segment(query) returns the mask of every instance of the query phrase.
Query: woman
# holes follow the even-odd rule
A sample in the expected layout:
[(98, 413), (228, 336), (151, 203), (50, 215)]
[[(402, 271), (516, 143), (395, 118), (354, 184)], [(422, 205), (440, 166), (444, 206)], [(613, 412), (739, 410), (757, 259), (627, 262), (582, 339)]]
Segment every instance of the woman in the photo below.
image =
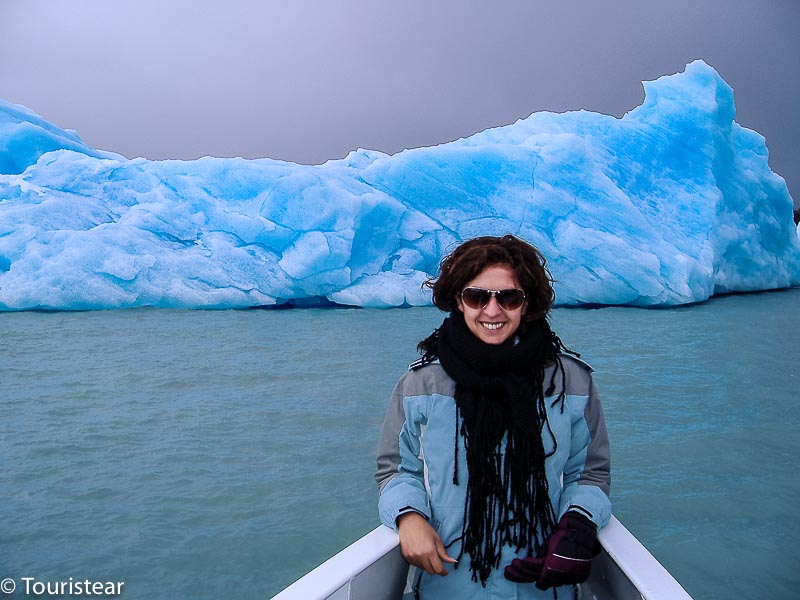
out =
[(376, 478), (380, 489), (379, 510), (382, 523), (399, 531), (401, 551), (406, 561), (419, 568), (414, 588), (420, 598), (537, 598), (551, 595), (540, 590), (585, 581), (597, 550), (596, 531), (610, 520), (610, 461), (606, 428), (589, 367), (566, 350), (546, 320), (554, 299), (551, 277), (538, 250), (513, 236), (475, 238), (462, 244), (441, 262), (439, 277), (425, 282), (432, 289), (434, 305), (450, 314), (433, 334), (418, 344), (423, 355), (398, 382), (392, 395), (381, 435)]

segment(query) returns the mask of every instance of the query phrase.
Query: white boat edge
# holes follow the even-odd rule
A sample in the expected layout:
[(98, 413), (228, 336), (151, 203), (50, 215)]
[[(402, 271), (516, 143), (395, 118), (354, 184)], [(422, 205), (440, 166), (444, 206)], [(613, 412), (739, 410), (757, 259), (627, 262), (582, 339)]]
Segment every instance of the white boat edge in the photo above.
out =
[(607, 557), (630, 581), (644, 600), (692, 600), (691, 597), (674, 577), (641, 543), (621, 522), (612, 515), (609, 523), (599, 531), (598, 537), (603, 548), (602, 555)]
[[(270, 600), (372, 600), (377, 599), (396, 600), (402, 597), (407, 578), (407, 565), (400, 554), (398, 535), (388, 527), (381, 525), (338, 553), (274, 596)], [(598, 537), (603, 549), (594, 562), (592, 574), (587, 582), (577, 587), (577, 598), (589, 600), (626, 600), (630, 598), (637, 600), (691, 600), (691, 597), (663, 566), (613, 515), (608, 525), (600, 530)]]

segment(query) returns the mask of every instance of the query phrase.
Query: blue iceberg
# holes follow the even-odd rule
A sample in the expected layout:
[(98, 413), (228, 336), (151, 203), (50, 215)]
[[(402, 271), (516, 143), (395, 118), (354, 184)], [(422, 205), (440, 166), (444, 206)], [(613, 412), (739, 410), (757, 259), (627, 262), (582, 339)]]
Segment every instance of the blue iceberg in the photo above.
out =
[(132, 307), (242, 308), (256, 306), (333, 304), (374, 307), (427, 305), (431, 299), (420, 287), (445, 254), (461, 240), (478, 235), (513, 233), (532, 242), (549, 258), (559, 305), (587, 304), (661, 306), (704, 301), (714, 294), (790, 287), (800, 284), (800, 244), (792, 216), (792, 200), (783, 179), (770, 170), (764, 137), (735, 123), (733, 91), (704, 61), (694, 61), (681, 73), (645, 83), (645, 102), (620, 119), (592, 112), (536, 113), (518, 122), (437, 146), (412, 149), (393, 155), (361, 149), (321, 165), (304, 165), (268, 159), (133, 160), (86, 146), (74, 132), (61, 130), (24, 107), (0, 101), (0, 310), (52, 309), (75, 310)]

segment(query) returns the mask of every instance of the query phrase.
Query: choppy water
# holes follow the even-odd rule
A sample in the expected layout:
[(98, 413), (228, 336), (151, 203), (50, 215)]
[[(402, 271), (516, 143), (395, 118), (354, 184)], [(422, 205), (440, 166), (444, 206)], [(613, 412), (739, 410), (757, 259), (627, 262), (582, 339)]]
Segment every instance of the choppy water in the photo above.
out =
[[(14, 597), (25, 597), (22, 576), (42, 581), (124, 581), (124, 598), (266, 598), (376, 525), (373, 453), (385, 405), (395, 380), (415, 356), (414, 347), (442, 318), (435, 309), (389, 310), (183, 311), (141, 309), (109, 312), (0, 314), (0, 579), (10, 577), (18, 584)], [(800, 290), (718, 298), (702, 305), (661, 310), (611, 308), (555, 311), (553, 321), (562, 338), (594, 365), (613, 445), (613, 498), (616, 516), (666, 565), (696, 599), (795, 598), (800, 594), (800, 529), (796, 506), (800, 491), (800, 407), (797, 390), (800, 385)]]

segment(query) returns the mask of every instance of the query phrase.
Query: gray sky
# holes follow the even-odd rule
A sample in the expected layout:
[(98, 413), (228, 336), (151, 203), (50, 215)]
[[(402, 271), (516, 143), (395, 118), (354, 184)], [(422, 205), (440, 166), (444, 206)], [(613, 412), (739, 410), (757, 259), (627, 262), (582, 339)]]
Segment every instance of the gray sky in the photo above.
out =
[(800, 199), (800, 0), (486, 0), (482, 1), (274, 0), (0, 0), (0, 97), (27, 106), (63, 128), (76, 129), (87, 144), (133, 157), (190, 159), (205, 155), (266, 157), (318, 164), (360, 147), (394, 153), (402, 149), (437, 144), (517, 120), (539, 110), (566, 111), (580, 108), (620, 116), (643, 101), (642, 81), (681, 71), (687, 62), (702, 57), (734, 88), (738, 122), (766, 136), (772, 168), (786, 179), (797, 205)]

